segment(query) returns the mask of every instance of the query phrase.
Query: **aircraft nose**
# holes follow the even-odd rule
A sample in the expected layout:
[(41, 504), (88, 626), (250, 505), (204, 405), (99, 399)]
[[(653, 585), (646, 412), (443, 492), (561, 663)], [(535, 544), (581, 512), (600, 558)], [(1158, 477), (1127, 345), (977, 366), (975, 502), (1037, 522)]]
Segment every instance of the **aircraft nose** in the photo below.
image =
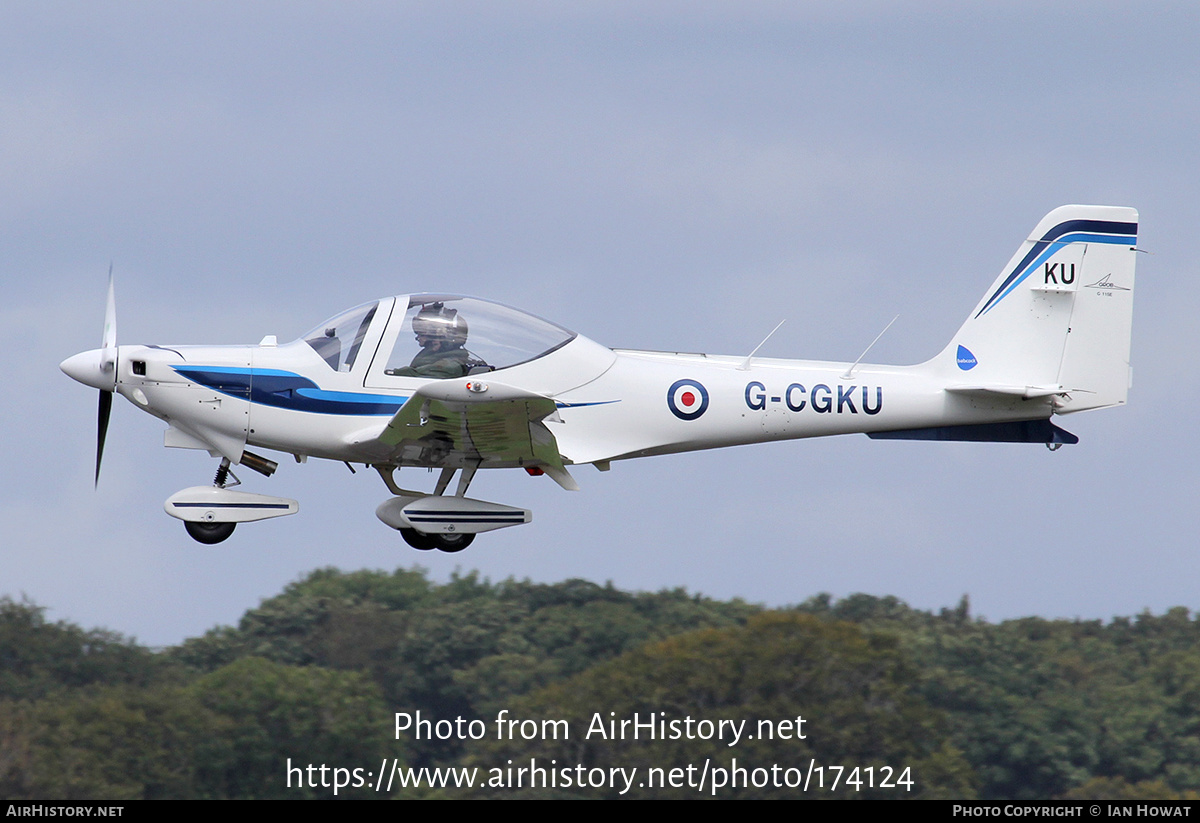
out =
[(61, 362), (60, 368), (65, 374), (80, 383), (98, 389), (111, 391), (113, 387), (113, 378), (111, 373), (105, 373), (101, 366), (101, 350), (97, 349), (79, 353)]

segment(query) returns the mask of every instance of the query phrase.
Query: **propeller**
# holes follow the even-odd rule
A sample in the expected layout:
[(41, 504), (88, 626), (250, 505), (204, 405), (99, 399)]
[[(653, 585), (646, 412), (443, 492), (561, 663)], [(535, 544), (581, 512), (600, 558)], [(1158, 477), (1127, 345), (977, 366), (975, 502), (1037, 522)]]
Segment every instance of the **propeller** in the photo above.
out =
[(100, 348), (80, 353), (66, 359), (59, 365), (62, 371), (76, 381), (93, 388), (99, 389), (95, 482), (97, 486), (113, 399), (117, 384), (119, 348), (116, 341), (116, 318), (112, 264), (110, 263), (108, 288), (103, 335)]
[(102, 383), (99, 394), (98, 413), (96, 465), (94, 483), (97, 487), (108, 426), (111, 414), (113, 395), (116, 384), (116, 365), (118, 350), (116, 340), (116, 324), (115, 301), (112, 265), (110, 262), (106, 307), (100, 357), (100, 367)]

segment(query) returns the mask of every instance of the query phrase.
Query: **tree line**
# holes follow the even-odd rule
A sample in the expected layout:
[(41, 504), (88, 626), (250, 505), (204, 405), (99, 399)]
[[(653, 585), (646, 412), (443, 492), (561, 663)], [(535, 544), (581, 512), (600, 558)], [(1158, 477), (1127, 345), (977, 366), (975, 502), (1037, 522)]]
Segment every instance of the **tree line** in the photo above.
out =
[[(0, 797), (61, 799), (329, 797), (329, 787), (286, 784), (287, 762), (352, 767), (475, 768), (481, 773), (532, 763), (610, 772), (615, 769), (681, 776), (622, 794), (616, 786), (524, 785), (519, 796), (703, 797), (684, 775), (688, 766), (744, 776), (718, 793), (721, 797), (1196, 798), (1200, 780), (1200, 623), (1185, 608), (1102, 621), (1023, 619), (993, 623), (971, 616), (966, 597), (954, 608), (922, 612), (890, 597), (822, 595), (783, 610), (707, 598), (681, 589), (635, 594), (577, 579), (551, 585), (459, 574), (439, 584), (418, 569), (348, 572), (321, 568), (250, 610), (237, 624), (154, 651), (111, 632), (48, 621), (37, 604), (0, 599)], [(395, 733), (395, 712), (436, 720), (478, 720), (484, 735)], [(513, 796), (511, 788), (438, 789), (395, 786), (392, 796)], [(500, 719), (557, 721), (570, 735), (505, 733)], [(825, 786), (805, 792), (792, 783), (815, 765)], [(374, 784), (340, 789), (338, 797), (380, 797)], [(758, 785), (773, 765), (778, 782)]]

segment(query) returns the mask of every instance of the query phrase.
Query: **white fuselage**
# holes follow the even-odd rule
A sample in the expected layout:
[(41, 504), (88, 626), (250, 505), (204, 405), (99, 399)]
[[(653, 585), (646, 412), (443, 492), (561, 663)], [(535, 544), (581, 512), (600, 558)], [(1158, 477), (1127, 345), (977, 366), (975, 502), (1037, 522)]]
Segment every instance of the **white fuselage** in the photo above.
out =
[[(531, 362), (489, 373), (487, 380), (537, 392), (556, 400), (559, 420), (546, 420), (565, 462), (579, 464), (786, 439), (1049, 417), (1050, 407), (1044, 399), (980, 398), (949, 393), (935, 371), (925, 366), (890, 366), (825, 362), (756, 358), (744, 369), (744, 358), (607, 349), (581, 336), (563, 347)], [(142, 409), (170, 423), (165, 445), (206, 449), (238, 462), (244, 448), (264, 448), (297, 455), (364, 463), (389, 462), (377, 439), (397, 410), (428, 379), (412, 376), (373, 380), (372, 359), (363, 357), (350, 372), (333, 372), (304, 341), (279, 346), (224, 347), (176, 346), (166, 347), (120, 346), (116, 390)]]

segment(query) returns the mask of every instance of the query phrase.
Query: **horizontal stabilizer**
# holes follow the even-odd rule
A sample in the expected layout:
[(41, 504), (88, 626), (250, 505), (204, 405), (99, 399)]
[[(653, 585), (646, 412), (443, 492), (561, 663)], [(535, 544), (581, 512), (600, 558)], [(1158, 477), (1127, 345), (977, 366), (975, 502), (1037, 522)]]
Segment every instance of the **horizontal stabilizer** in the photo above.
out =
[(987, 396), (988, 395), (996, 395), (1026, 399), (1050, 397), (1066, 392), (1061, 386), (1017, 386), (995, 385), (977, 385), (975, 386), (955, 386), (947, 387), (946, 391), (954, 394)]
[(978, 442), (1023, 442), (1057, 444), (1078, 444), (1078, 437), (1055, 425), (1046, 419), (1026, 421), (948, 426), (867, 433), (872, 439)]

